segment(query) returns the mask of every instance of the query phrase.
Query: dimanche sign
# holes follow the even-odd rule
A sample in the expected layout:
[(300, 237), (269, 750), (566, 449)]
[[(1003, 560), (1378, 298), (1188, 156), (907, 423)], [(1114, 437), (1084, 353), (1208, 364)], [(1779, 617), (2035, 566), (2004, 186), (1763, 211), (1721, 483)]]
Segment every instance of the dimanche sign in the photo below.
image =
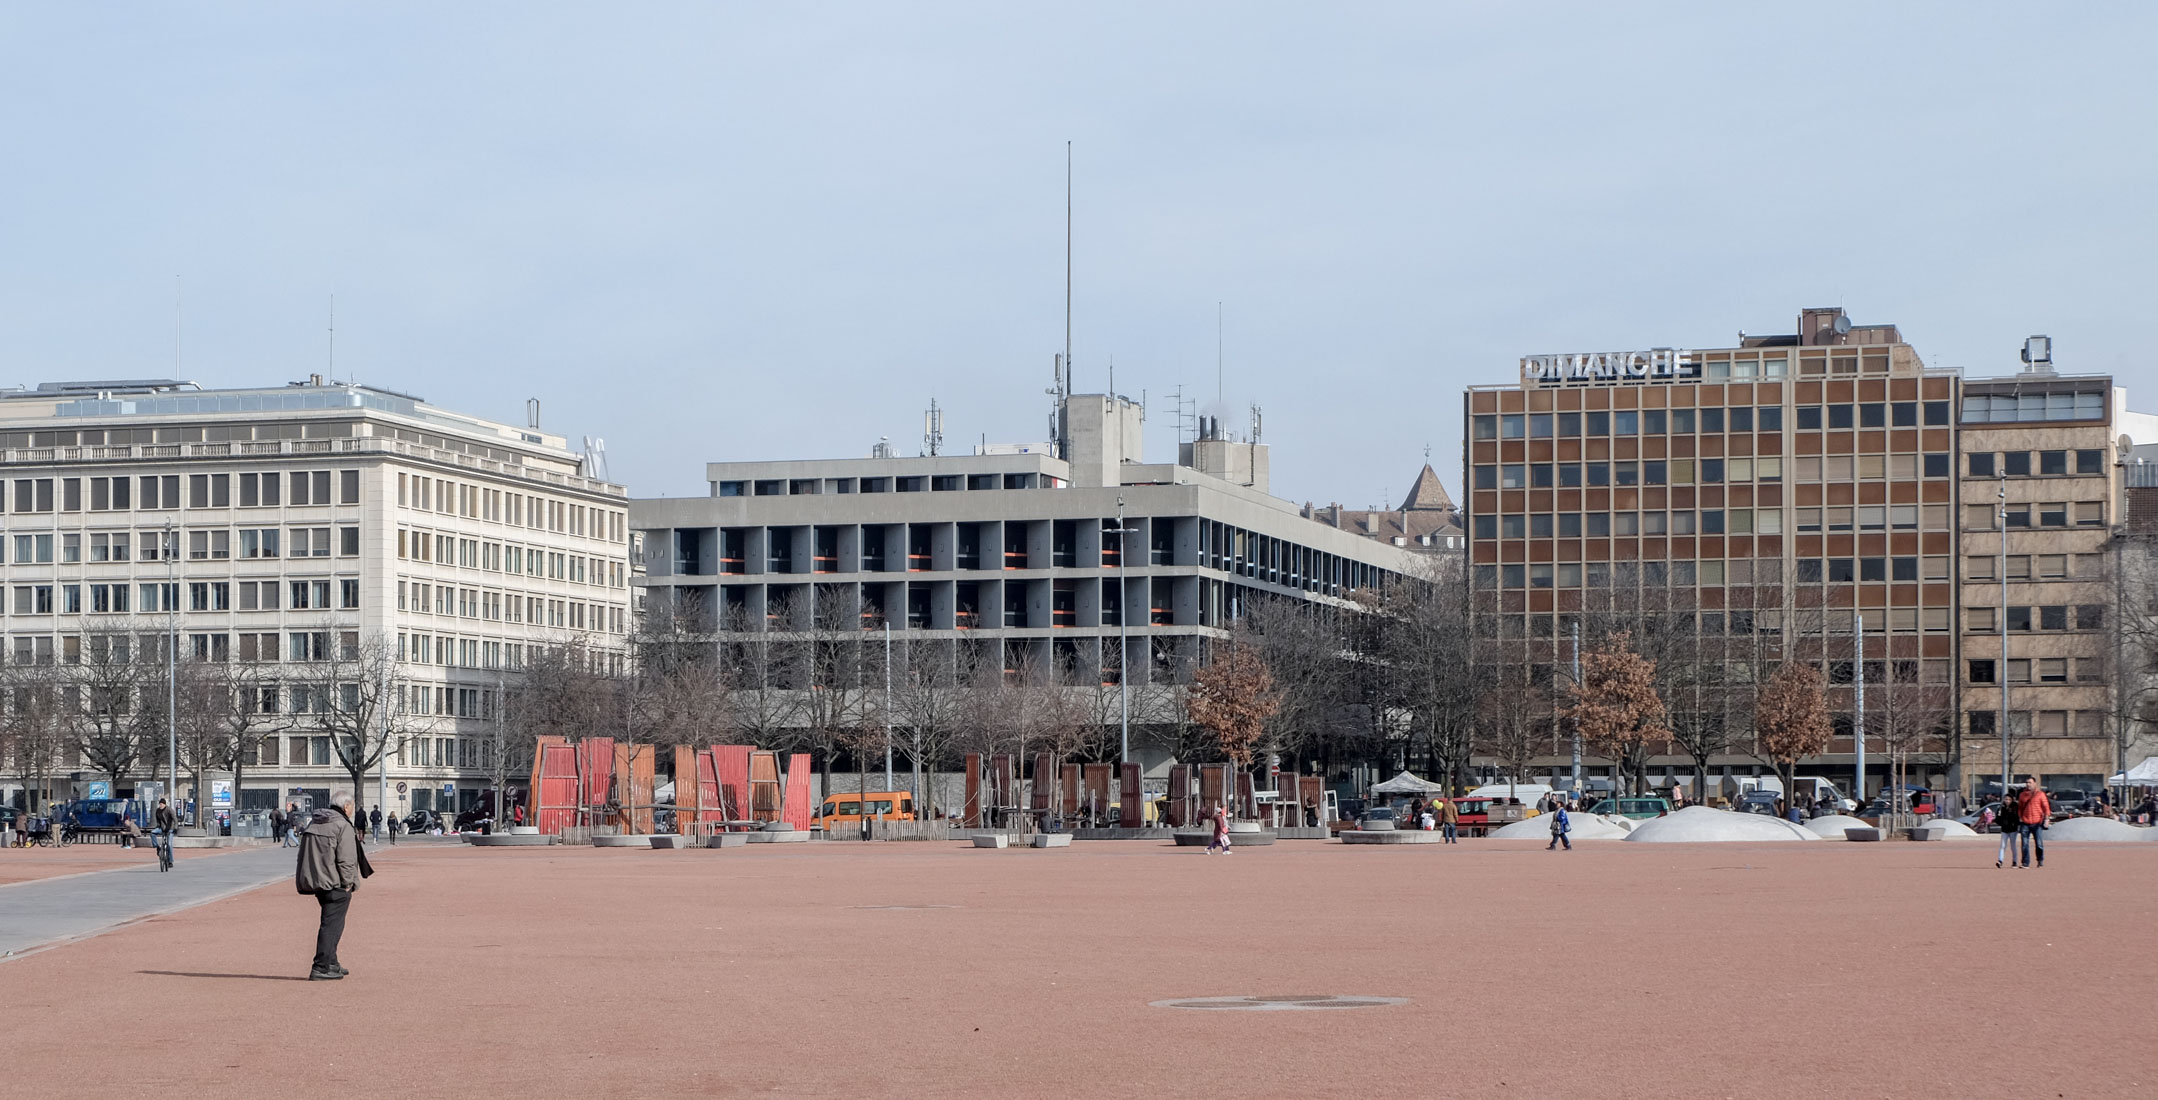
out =
[(1521, 364), (1524, 379), (1548, 382), (1588, 382), (1615, 383), (1698, 378), (1698, 367), (1688, 350), (1660, 348), (1641, 351), (1537, 355), (1522, 357)]

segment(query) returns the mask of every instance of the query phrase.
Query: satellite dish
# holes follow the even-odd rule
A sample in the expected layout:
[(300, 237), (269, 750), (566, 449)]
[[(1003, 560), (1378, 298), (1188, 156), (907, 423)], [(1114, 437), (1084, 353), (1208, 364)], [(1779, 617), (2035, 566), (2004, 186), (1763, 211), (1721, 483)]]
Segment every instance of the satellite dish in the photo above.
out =
[(1832, 324), (1833, 331), (1839, 336), (1847, 335), (1850, 331), (1852, 326), (1848, 316), (1842, 313), (1838, 313)]
[(2117, 441), (2117, 451), (2120, 457), (2125, 459), (2131, 455), (2134, 445), (2132, 438), (2126, 434), (2121, 434)]

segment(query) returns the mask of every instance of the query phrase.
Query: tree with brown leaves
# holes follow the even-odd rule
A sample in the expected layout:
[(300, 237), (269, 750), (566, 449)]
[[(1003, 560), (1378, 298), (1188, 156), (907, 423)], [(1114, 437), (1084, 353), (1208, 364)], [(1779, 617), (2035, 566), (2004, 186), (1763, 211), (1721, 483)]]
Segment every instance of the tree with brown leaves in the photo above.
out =
[(1273, 677), (1258, 649), (1243, 639), (1241, 628), (1233, 628), (1229, 638), (1215, 642), (1212, 659), (1195, 671), (1185, 701), (1193, 722), (1205, 730), (1238, 774), (1248, 770), (1255, 749), (1265, 735), (1266, 723), (1280, 709)]
[[(1633, 650), (1630, 632), (1620, 631), (1581, 657), (1581, 681), (1572, 687), (1573, 704), (1565, 713), (1575, 722), (1583, 740), (1613, 760), (1615, 774), (1629, 757), (1638, 754), (1649, 741), (1670, 738), (1666, 708), (1656, 689), (1656, 664)], [(1613, 794), (1619, 793), (1615, 782)]]
[(1832, 731), (1823, 691), (1823, 674), (1812, 664), (1785, 661), (1758, 693), (1755, 705), (1754, 724), (1760, 748), (1773, 760), (1783, 787), (1783, 803), (1786, 807), (1794, 786), (1797, 759), (1826, 751)]

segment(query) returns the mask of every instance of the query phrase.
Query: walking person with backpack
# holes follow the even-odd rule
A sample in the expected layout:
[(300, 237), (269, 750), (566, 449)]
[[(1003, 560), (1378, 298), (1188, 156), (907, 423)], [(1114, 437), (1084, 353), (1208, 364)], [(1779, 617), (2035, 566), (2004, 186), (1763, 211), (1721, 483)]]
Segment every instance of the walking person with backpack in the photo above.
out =
[(1552, 839), (1546, 850), (1554, 849), (1562, 845), (1570, 852), (1570, 819), (1564, 802), (1557, 804), (1550, 814), (1550, 831)]
[(351, 819), (355, 800), (347, 793), (333, 797), (331, 808), (316, 811), (311, 820), (298, 830), (299, 844), (295, 881), (297, 892), (315, 897), (320, 909), (314, 959), (308, 976), (311, 981), (340, 980), (350, 973), (339, 962), (338, 951), (352, 894), (358, 887), (361, 879), (373, 874)]

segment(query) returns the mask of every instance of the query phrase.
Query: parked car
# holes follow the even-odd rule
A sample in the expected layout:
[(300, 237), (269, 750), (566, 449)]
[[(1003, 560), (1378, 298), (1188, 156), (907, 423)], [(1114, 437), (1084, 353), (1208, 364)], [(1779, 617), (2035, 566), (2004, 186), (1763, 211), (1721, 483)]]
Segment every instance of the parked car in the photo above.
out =
[(1636, 820), (1650, 819), (1667, 815), (1673, 810), (1666, 798), (1649, 796), (1626, 796), (1616, 799), (1604, 799), (1591, 806), (1587, 812), (1597, 815), (1615, 814)]
[(1360, 830), (1391, 830), (1398, 827), (1397, 812), (1393, 807), (1369, 807), (1356, 817), (1356, 827)]
[(1744, 793), (1731, 807), (1733, 811), (1773, 817), (1778, 816), (1778, 803), (1781, 797), (1779, 792), (1757, 790)]
[(2072, 790), (2047, 793), (2054, 819), (2087, 815), (2095, 811), (2095, 801), (2089, 792)]
[(438, 818), (432, 811), (424, 809), (415, 809), (403, 819), (405, 829), (408, 834), (426, 834), (436, 825)]

